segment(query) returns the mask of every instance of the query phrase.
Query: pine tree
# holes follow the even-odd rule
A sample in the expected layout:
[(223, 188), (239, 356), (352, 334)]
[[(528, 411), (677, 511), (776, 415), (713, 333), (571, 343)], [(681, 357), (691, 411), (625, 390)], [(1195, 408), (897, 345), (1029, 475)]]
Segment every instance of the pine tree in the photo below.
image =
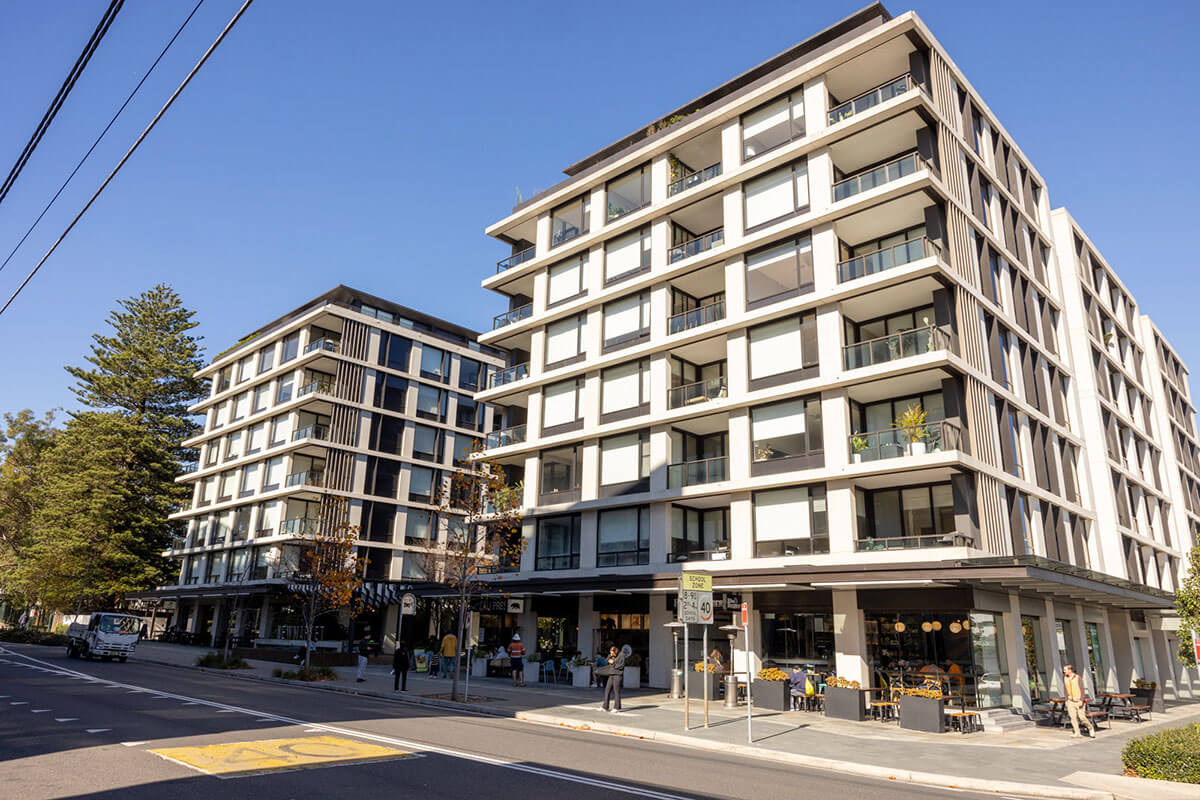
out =
[(179, 451), (179, 442), (199, 432), (200, 427), (186, 409), (204, 394), (204, 383), (193, 375), (202, 365), (200, 339), (189, 332), (199, 324), (193, 321), (194, 312), (185, 308), (178, 294), (167, 285), (160, 284), (130, 299), (118, 301), (120, 308), (110, 313), (107, 321), (114, 335), (93, 334), (92, 354), (85, 357), (92, 368), (68, 366), (66, 371), (79, 381), (72, 389), (85, 405), (101, 411), (118, 411), (154, 434), (173, 451)]

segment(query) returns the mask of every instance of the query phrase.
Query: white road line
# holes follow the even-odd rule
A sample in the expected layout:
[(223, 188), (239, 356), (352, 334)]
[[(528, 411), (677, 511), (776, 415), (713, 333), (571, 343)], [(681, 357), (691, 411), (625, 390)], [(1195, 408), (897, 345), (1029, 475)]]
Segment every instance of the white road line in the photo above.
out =
[[(684, 795), (662, 792), (545, 768), (536, 767), (522, 762), (392, 737), (369, 733), (352, 729), (318, 723), (187, 696), (164, 692), (165, 696), (222, 710), (241, 713), (263, 718), (269, 718), (292, 725), (308, 725), (311, 730), (339, 734), (396, 746), (419, 752), (435, 753), (562, 781), (585, 785), (620, 793), (662, 800), (688, 800)], [(21, 653), (0, 649), (0, 651), (41, 664), (52, 665)], [(114, 683), (110, 685), (122, 688), (151, 690), (131, 684)], [(109, 729), (90, 729), (88, 733), (101, 732)]]
[(66, 722), (78, 721), (78, 718), (55, 718), (55, 721), (59, 723)]
[(53, 709), (31, 709), (31, 712), (36, 714), (39, 713), (43, 713), (51, 711)]
[(239, 709), (228, 708), (230, 709), (220, 709), (215, 713), (237, 713)]
[(87, 734), (95, 734), (95, 733), (111, 731), (113, 729), (103, 728), (96, 729), (86, 729)]
[(28, 704), (28, 701), (13, 701), (9, 703), (11, 704), (9, 705), (24, 705)]
[(266, 717), (262, 718), (261, 718), (254, 720), (257, 722), (273, 722), (277, 721), (272, 718)]
[(148, 740), (143, 740), (141, 741), (133, 741), (121, 742), (122, 746), (135, 747), (147, 743)]

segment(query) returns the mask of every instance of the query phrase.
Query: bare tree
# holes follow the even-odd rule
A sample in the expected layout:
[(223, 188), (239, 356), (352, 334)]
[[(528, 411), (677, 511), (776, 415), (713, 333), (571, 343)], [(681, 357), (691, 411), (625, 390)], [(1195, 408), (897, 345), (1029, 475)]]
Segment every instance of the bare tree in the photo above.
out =
[(345, 498), (325, 496), (322, 500), (319, 513), (317, 531), (303, 535), (299, 568), (293, 578), (289, 588), (299, 601), (305, 633), (305, 650), (303, 666), (307, 670), (310, 666), (310, 654), (317, 621), (325, 615), (349, 609), (352, 615), (360, 612), (362, 604), (358, 593), (363, 581), (360, 560), (356, 554), (357, 527), (348, 523), (348, 504)]

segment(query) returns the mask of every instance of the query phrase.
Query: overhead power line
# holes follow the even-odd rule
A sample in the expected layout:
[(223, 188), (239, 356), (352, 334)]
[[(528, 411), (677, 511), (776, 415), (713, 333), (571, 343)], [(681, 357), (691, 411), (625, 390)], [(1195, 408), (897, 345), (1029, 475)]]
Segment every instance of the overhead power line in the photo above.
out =
[(84, 164), (152, 73), (204, 2), (204, 0), (199, 0), (152, 63), (80, 160), (4, 260), (0, 265), (0, 273), (5, 268)]
[(0, 309), (0, 316), (5, 312), (67, 236), (134, 153), (218, 47), (250, 6), (254, 0), (246, 0), (178, 87), (83, 207)]
[(51, 103), (25, 147), (0, 188), (0, 203), (2, 203), (68, 96), (123, 5), (124, 0), (112, 0), (105, 13)]

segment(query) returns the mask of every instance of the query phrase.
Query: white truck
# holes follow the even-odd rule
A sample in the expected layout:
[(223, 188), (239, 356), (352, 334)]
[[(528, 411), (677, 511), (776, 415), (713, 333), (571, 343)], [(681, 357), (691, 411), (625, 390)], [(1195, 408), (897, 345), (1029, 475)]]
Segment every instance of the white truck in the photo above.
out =
[(99, 657), (106, 662), (114, 657), (122, 663), (133, 653), (139, 638), (139, 633), (142, 621), (140, 617), (114, 612), (101, 612), (88, 615), (70, 624), (68, 634), (67, 656), (71, 658), (84, 658)]

